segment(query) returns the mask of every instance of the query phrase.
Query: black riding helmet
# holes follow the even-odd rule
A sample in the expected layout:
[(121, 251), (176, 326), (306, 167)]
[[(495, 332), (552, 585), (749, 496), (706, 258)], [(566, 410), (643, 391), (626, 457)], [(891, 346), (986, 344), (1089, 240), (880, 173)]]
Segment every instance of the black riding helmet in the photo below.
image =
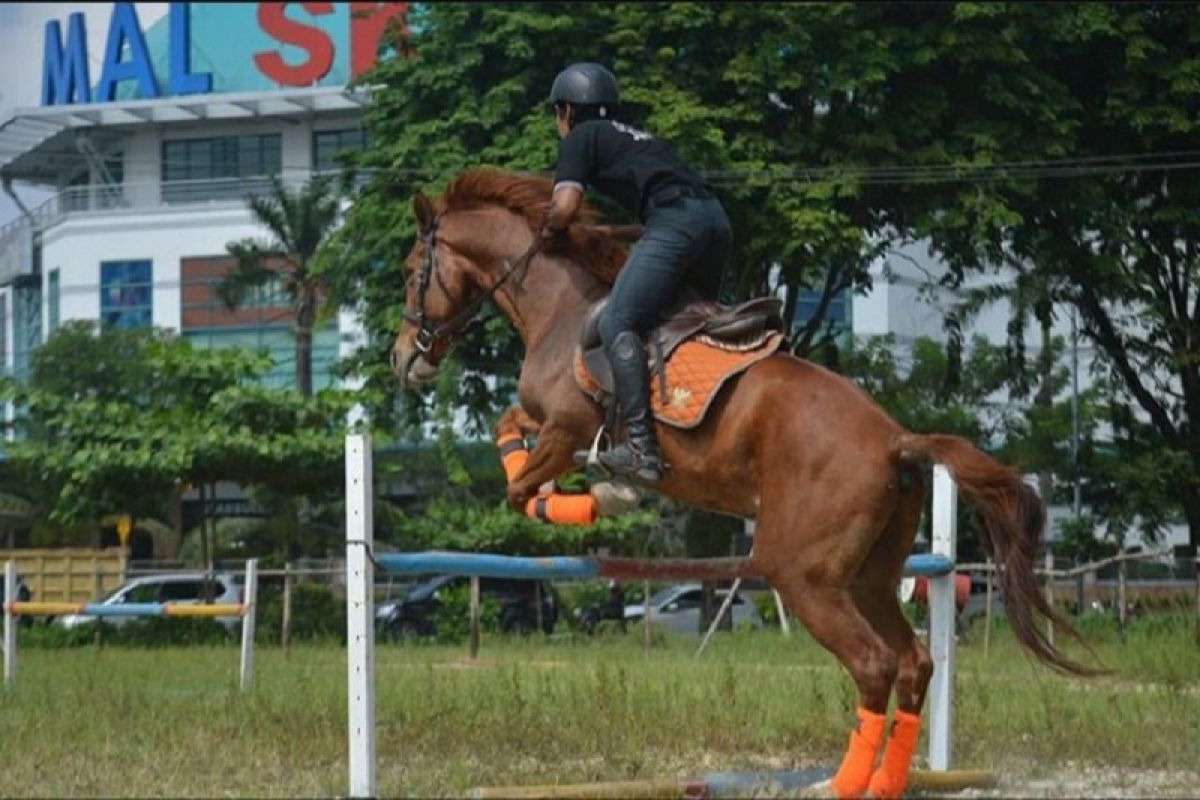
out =
[(600, 64), (584, 62), (571, 65), (558, 74), (551, 88), (549, 101), (553, 106), (567, 101), (575, 106), (592, 107), (605, 107), (610, 114), (619, 102), (619, 93), (616, 79), (611, 72)]

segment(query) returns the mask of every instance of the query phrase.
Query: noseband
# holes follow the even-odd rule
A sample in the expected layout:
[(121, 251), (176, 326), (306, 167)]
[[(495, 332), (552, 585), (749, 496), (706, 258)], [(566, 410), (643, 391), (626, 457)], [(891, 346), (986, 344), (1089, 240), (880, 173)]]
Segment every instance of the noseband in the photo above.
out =
[(511, 266), (507, 260), (503, 261), (506, 272), (485, 292), (472, 299), (464, 308), (445, 322), (438, 324), (428, 318), (425, 311), (425, 297), (433, 276), (439, 269), (436, 253), (436, 236), (441, 220), (439, 213), (420, 237), (426, 247), (419, 266), (415, 313), (405, 310), (403, 315), (405, 320), (417, 327), (417, 333), (414, 343), (415, 348), (423, 355), (429, 352), (440, 339), (448, 339), (460, 332), (459, 328), (470, 319), (487, 300), (491, 299), (506, 282), (525, 271), (533, 257), (541, 247), (541, 238), (536, 235), (529, 249), (519, 258), (516, 266)]

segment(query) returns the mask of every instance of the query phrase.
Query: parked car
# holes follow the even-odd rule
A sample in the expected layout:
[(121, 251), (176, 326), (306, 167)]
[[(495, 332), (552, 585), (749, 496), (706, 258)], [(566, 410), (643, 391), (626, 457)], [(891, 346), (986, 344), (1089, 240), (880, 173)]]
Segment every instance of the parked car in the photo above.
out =
[[(687, 583), (668, 586), (650, 598), (651, 625), (671, 632), (685, 634), (700, 634), (700, 618), (702, 602), (702, 587), (700, 583)], [(763, 628), (763, 622), (755, 604), (739, 591), (733, 600), (731, 608), (734, 629), (747, 624), (756, 628)], [(626, 622), (641, 621), (644, 615), (644, 604), (625, 605), (624, 614)], [(728, 590), (718, 588), (716, 601), (719, 605), (724, 600)]]
[[(192, 605), (203, 602), (205, 575), (201, 571), (138, 577), (127, 581), (100, 602), (106, 606), (127, 603), (171, 603)], [(228, 573), (214, 573), (213, 578), (213, 604), (240, 604), (242, 600), (242, 591), (234, 576)], [(93, 622), (96, 618), (92, 616), (71, 614), (58, 617), (53, 624), (70, 629)], [(105, 623), (117, 626), (126, 625), (138, 617), (105, 617)], [(214, 618), (229, 628), (235, 628), (240, 622), (240, 616)]]
[[(16, 584), (16, 598), (17, 602), (29, 602), (32, 598), (32, 592), (19, 575), (17, 575)], [(0, 568), (0, 601), (5, 597), (5, 576), (4, 571)], [(19, 624), (24, 627), (28, 627), (32, 625), (34, 621), (34, 617), (30, 616), (21, 616), (19, 619)]]
[[(500, 612), (499, 626), (502, 632), (528, 634), (537, 631), (537, 600), (540, 587), (542, 630), (547, 635), (553, 633), (559, 613), (556, 597), (550, 583), (543, 581), (514, 579), (480, 578), (480, 602), (491, 600), (498, 604)], [(422, 581), (409, 589), (402, 599), (381, 603), (376, 610), (376, 622), (381, 633), (396, 638), (433, 636), (437, 634), (436, 614), (446, 593), (468, 586), (470, 578), (457, 575), (440, 575)]]

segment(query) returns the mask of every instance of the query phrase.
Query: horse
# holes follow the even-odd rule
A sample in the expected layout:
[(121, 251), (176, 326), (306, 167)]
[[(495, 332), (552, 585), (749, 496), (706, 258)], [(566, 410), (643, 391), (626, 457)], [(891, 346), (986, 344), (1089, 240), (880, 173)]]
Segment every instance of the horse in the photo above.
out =
[[(1048, 618), (1074, 634), (1042, 596), (1033, 570), (1045, 519), (1042, 501), (1017, 473), (958, 436), (906, 432), (854, 382), (782, 350), (754, 364), (721, 389), (701, 425), (686, 430), (656, 425), (668, 471), (655, 490), (682, 503), (756, 522), (750, 566), (780, 593), (788, 609), (848, 671), (858, 691), (857, 721), (831, 787), (839, 797), (897, 797), (903, 792), (918, 734), (920, 714), (933, 668), (929, 653), (903, 616), (896, 591), (921, 518), (926, 487), (925, 466), (934, 461), (946, 465), (965, 499), (975, 505), (1000, 568), (1008, 619), (1019, 642), (1037, 659), (1065, 674), (1087, 675), (1096, 672), (1061, 653), (1038, 628), (1038, 618)], [(543, 484), (577, 468), (575, 453), (590, 446), (604, 422), (604, 410), (578, 387), (572, 369), (583, 319), (594, 303), (606, 296), (626, 256), (625, 245), (602, 226), (575, 224), (564, 238), (538, 250), (538, 224), (553, 189), (547, 179), (487, 169), (462, 171), (435, 201), (418, 191), (412, 202), (419, 233), (407, 257), (404, 321), (392, 345), (391, 364), (402, 384), (413, 387), (429, 383), (462, 328), (489, 299), (514, 325), (526, 348), (518, 384), (518, 403), (500, 417), (495, 432), (537, 436), (530, 458), (507, 486), (508, 504), (520, 512)], [(886, 711), (893, 691), (897, 705), (891, 734), (885, 737)]]

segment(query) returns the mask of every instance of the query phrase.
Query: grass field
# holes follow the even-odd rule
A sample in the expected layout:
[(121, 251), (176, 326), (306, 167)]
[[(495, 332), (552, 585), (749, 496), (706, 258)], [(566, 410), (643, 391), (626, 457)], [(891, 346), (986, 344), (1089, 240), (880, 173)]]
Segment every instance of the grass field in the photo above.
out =
[[(462, 646), (380, 646), (377, 665), (380, 792), (389, 796), (455, 796), (474, 786), (671, 777), (716, 770), (833, 766), (845, 743), (855, 701), (852, 685), (828, 655), (802, 634), (786, 638), (773, 631), (726, 634), (700, 659), (693, 658), (694, 639), (659, 639), (649, 653), (642, 652), (639, 631), (624, 637), (514, 641), (485, 638), (481, 665), (464, 665)], [(16, 688), (0, 708), (0, 794), (7, 796), (326, 796), (346, 793), (345, 657), (343, 649), (332, 644), (258, 650), (255, 690), (246, 698), (236, 691), (237, 647), (24, 649)], [(955, 766), (997, 769), (1015, 795), (1021, 782), (1073, 770), (1171, 771), (1183, 797), (1200, 789), (1200, 654), (1187, 621), (1172, 625), (1150, 619), (1121, 645), (1110, 632), (1089, 635), (1112, 676), (1086, 682), (1064, 679), (1028, 662), (1005, 633), (999, 632), (985, 661), (977, 634), (957, 652)]]

